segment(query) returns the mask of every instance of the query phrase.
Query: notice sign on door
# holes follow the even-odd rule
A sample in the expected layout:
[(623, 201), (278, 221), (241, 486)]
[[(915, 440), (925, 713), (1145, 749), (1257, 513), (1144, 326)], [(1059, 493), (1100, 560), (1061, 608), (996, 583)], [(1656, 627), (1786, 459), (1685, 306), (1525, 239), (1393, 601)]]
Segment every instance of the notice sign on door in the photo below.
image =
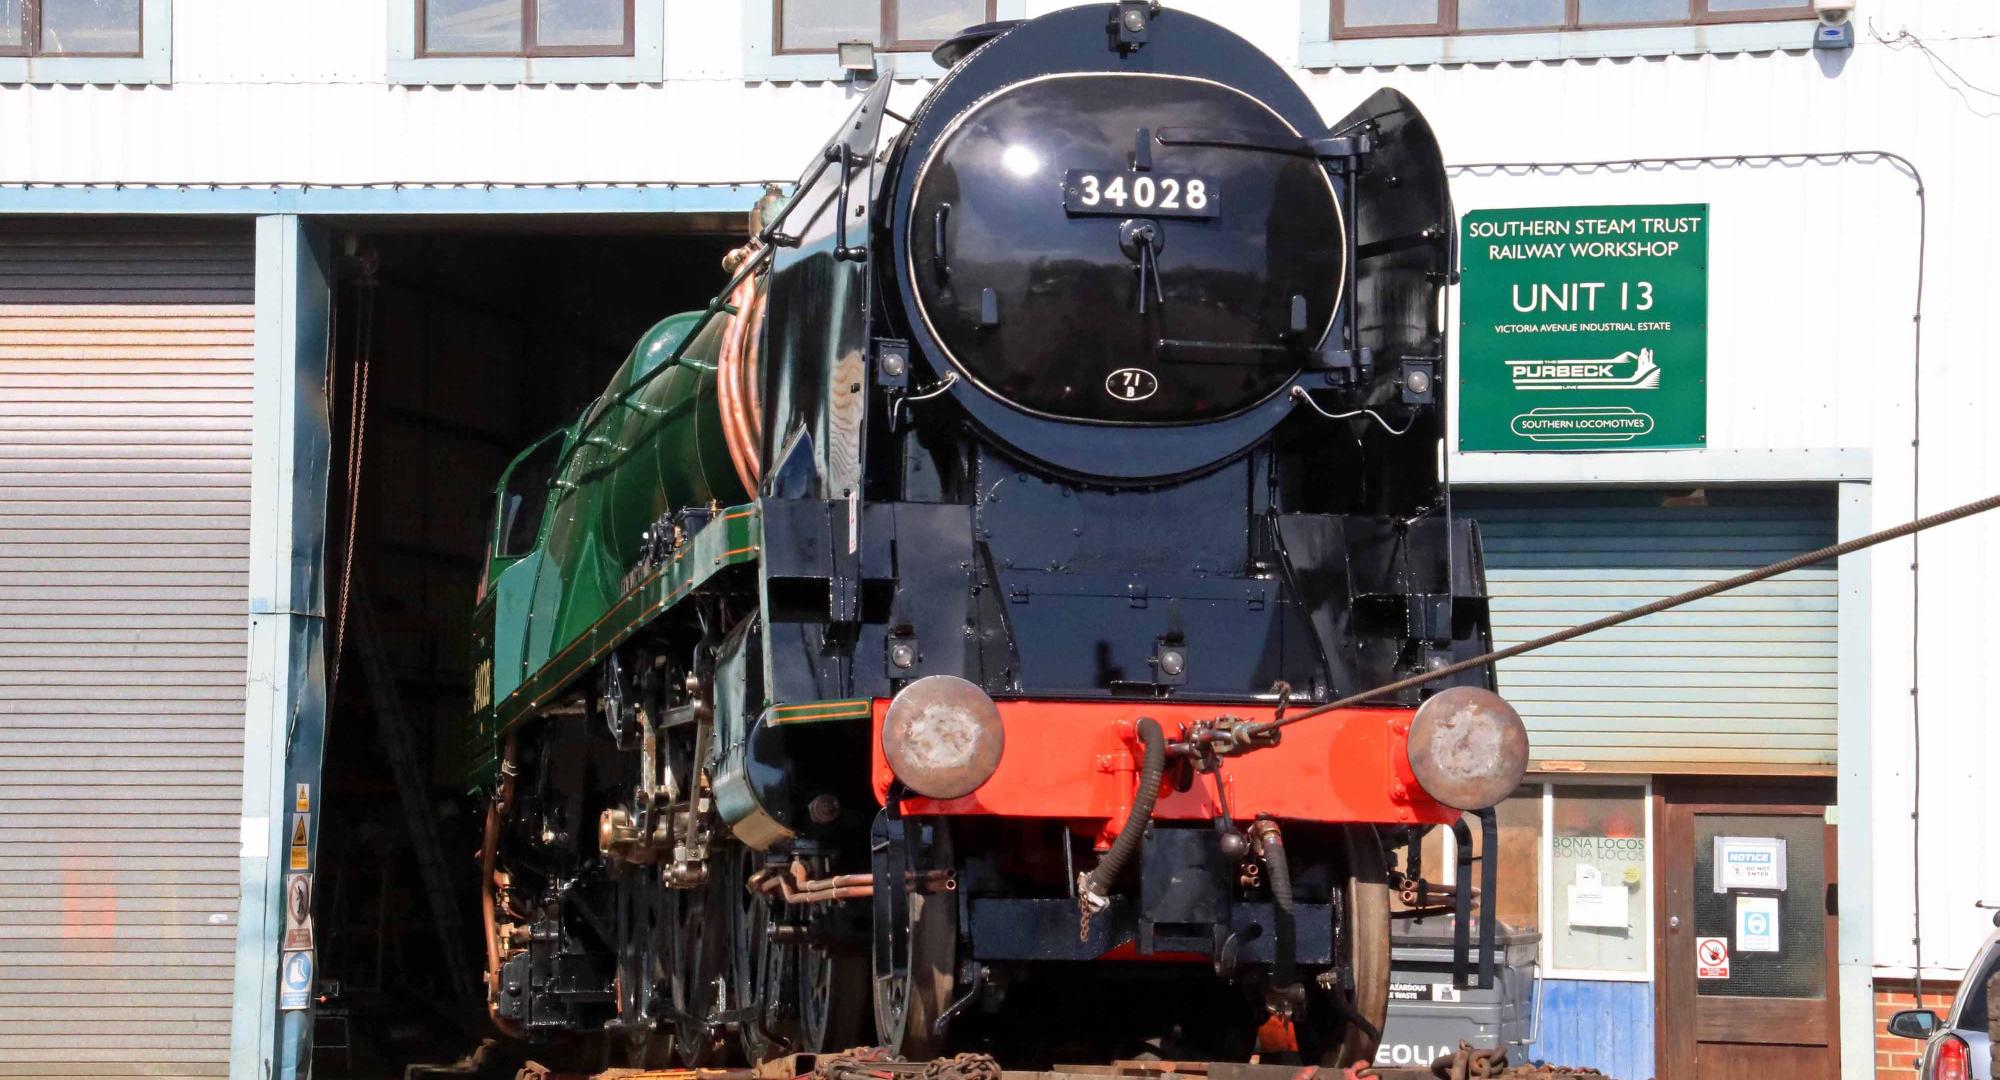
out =
[(1786, 840), (1778, 837), (1746, 837), (1716, 836), (1713, 841), (1713, 892), (1720, 894), (1735, 889), (1781, 891), (1787, 890), (1786, 859)]
[(1735, 937), (1737, 950), (1745, 953), (1756, 952), (1776, 953), (1781, 951), (1779, 901), (1776, 897), (1736, 896), (1735, 901)]
[(1723, 937), (1698, 937), (1696, 941), (1697, 958), (1696, 971), (1698, 979), (1728, 979), (1730, 975), (1728, 940)]
[(1567, 922), (1572, 927), (1628, 930), (1630, 926), (1629, 887), (1621, 882), (1607, 884), (1603, 882), (1601, 872), (1597, 867), (1587, 864), (1576, 867), (1575, 882), (1567, 887)]
[(1464, 451), (1536, 451), (1695, 448), (1705, 445), (1706, 399), (1708, 206), (1704, 204), (1486, 210), (1468, 213), (1462, 223), (1459, 448)]

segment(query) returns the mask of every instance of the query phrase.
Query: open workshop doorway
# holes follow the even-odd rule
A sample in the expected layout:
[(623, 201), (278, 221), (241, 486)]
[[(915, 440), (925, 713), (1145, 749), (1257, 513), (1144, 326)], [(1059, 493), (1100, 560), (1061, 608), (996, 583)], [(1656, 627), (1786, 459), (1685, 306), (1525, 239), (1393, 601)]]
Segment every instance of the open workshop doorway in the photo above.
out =
[(537, 437), (569, 421), (597, 394), (640, 334), (661, 317), (705, 305), (722, 282), (721, 256), (744, 239), (741, 214), (612, 219), (365, 224), (336, 231), (327, 401), (331, 432), (326, 553), (328, 713), (313, 901), (321, 1003), (314, 1027), (314, 1071), (322, 1078), (400, 1076), (408, 1063), (450, 1061), (492, 1035), (484, 1016), (477, 858), (482, 818), (463, 777), (462, 720), (470, 704), (469, 628), (481, 578), (492, 486), (508, 462)]

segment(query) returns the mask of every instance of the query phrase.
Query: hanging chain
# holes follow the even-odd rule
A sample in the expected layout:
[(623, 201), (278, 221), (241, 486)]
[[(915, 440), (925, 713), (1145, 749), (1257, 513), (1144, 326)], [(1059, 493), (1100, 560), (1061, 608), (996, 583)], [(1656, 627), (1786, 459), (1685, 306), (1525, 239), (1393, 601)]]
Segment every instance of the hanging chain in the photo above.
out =
[(362, 273), (357, 283), (359, 306), (355, 327), (355, 343), (349, 403), (349, 431), (346, 479), (348, 497), (339, 596), (336, 611), (335, 637), (327, 693), (329, 708), (335, 700), (344, 652), (344, 641), (348, 627), (355, 541), (357, 535), (366, 426), (373, 324), (378, 256), (371, 251), (362, 257)]

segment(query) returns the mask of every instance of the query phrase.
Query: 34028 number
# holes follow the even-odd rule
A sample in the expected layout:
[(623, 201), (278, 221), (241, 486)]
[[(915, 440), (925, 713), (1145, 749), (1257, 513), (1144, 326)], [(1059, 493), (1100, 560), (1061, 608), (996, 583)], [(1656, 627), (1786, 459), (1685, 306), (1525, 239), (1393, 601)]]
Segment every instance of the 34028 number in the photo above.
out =
[(1213, 217), (1217, 211), (1219, 194), (1215, 181), (1206, 177), (1177, 174), (1106, 172), (1087, 170), (1068, 170), (1065, 181), (1064, 202), (1066, 210), (1073, 214), (1141, 214), (1188, 217)]

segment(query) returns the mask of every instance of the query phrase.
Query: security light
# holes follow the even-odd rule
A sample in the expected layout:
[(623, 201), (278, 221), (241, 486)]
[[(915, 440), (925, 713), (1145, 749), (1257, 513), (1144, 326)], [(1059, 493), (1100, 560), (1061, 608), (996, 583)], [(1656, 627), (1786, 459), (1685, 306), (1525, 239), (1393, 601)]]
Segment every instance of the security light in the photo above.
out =
[(838, 46), (838, 57), (841, 68), (853, 75), (873, 73), (876, 69), (875, 47), (870, 41), (841, 42)]

